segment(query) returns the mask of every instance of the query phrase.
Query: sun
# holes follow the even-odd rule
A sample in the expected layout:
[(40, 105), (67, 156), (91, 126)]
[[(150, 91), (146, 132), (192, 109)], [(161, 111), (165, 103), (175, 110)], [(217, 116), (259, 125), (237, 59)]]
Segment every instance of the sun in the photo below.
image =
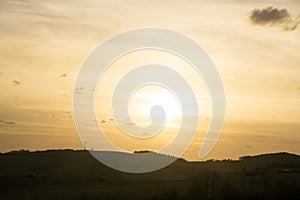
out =
[(132, 120), (139, 124), (141, 126), (146, 126), (151, 123), (150, 112), (152, 107), (158, 105), (164, 109), (166, 117), (166, 126), (175, 125), (181, 119), (182, 113), (181, 109), (181, 105), (175, 94), (163, 87), (159, 86), (155, 86), (151, 85), (152, 86), (145, 86), (139, 89), (133, 94), (131, 99), (129, 102), (129, 111), (132, 115), (131, 116)]

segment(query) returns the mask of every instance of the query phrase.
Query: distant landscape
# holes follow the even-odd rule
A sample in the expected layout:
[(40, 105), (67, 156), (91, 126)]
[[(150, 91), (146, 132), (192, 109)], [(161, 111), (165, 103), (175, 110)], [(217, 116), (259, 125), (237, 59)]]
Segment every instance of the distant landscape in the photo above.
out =
[[(76, 199), (80, 200), (89, 199), (94, 200), (109, 199), (143, 199), (147, 200), (156, 199), (164, 200), (171, 199), (202, 199), (206, 200), (231, 199), (300, 199), (300, 156), (284, 152), (242, 157), (238, 160), (210, 160), (198, 162), (190, 162), (183, 159), (179, 159), (169, 166), (161, 170), (149, 173), (139, 174), (134, 174), (119, 172), (104, 165), (95, 159), (86, 150), (52, 150), (31, 152), (23, 150), (0, 154), (0, 199), (30, 199), (34, 200), (45, 199)], [(160, 158), (169, 156), (158, 154), (154, 155)]]

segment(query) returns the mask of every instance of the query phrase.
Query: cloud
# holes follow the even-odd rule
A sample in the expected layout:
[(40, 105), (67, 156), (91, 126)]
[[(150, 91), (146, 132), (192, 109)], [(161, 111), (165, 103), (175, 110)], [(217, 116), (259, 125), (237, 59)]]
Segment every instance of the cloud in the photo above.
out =
[(62, 113), (67, 114), (71, 114), (73, 112), (69, 111), (61, 111)]
[(43, 67), (45, 68), (43, 69), (48, 70), (52, 68), (52, 66), (47, 65)]
[(84, 87), (78, 87), (80, 88), (76, 88), (74, 92), (74, 93), (78, 94), (82, 94), (84, 91)]
[(17, 123), (13, 121), (10, 121), (0, 120), (0, 124), (2, 124), (13, 125)]
[(19, 81), (15, 80), (13, 81), (12, 81), (14, 85), (20, 85), (21, 83)]
[(13, 121), (12, 121), (7, 121), (3, 122), (6, 124), (13, 125), (17, 123)]
[(124, 122), (125, 125), (133, 126), (137, 124), (130, 122)]
[(146, 132), (143, 132), (142, 134), (143, 136), (147, 136), (152, 135)]
[(299, 16), (295, 17), (294, 17), (285, 9), (276, 8), (271, 6), (268, 7), (260, 9), (254, 9), (248, 13), (247, 14), (248, 19), (250, 24), (253, 25), (263, 26), (268, 27), (275, 27), (285, 31), (291, 31), (295, 30), (300, 22)]
[(61, 77), (67, 77), (67, 75), (68, 74), (64, 73), (59, 76)]

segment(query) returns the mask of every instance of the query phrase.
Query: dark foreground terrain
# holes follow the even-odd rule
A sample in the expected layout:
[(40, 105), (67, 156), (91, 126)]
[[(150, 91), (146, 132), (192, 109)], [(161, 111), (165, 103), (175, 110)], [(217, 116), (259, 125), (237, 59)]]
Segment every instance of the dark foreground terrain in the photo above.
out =
[[(17, 151), (0, 155), (0, 200), (10, 199), (14, 200), (23, 199), (30, 199), (34, 200), (43, 199), (70, 199), (74, 200), (95, 199), (117, 200), (122, 199), (192, 199), (209, 199), (213, 200), (224, 199), (228, 200), (233, 199), (300, 199), (300, 157), (294, 154), (282, 153), (243, 157), (238, 160), (211, 160), (203, 162), (187, 162), (181, 158), (166, 168), (155, 172), (142, 174), (131, 174), (116, 171), (105, 166), (93, 158), (87, 151), (60, 150), (36, 151), (35, 152)], [(165, 155), (156, 155), (160, 158)]]

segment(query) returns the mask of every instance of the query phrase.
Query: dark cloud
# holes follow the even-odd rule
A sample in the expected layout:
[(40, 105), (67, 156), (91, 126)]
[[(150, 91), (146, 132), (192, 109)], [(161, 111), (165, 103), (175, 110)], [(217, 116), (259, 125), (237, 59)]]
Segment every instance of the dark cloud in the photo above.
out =
[(255, 25), (273, 27), (275, 27), (285, 31), (291, 31), (295, 30), (300, 22), (299, 17), (293, 17), (286, 9), (282, 9), (269, 6), (269, 7), (264, 8), (260, 9), (254, 9), (248, 13), (247, 14), (248, 19), (250, 24)]
[(0, 120), (0, 124), (2, 124), (13, 125), (17, 123), (13, 121), (10, 121)]
[(249, 145), (244, 146), (249, 149), (251, 149), (253, 147)]
[(13, 121), (12, 121), (7, 121), (3, 122), (6, 124), (13, 125), (17, 123)]
[(100, 124), (102, 124), (106, 123), (106, 120), (102, 120), (101, 119)]
[(63, 74), (61, 74), (60, 77), (67, 77), (67, 74), (65, 73)]
[(13, 81), (12, 81), (14, 85), (20, 85), (21, 83), (19, 81), (15, 80)]

